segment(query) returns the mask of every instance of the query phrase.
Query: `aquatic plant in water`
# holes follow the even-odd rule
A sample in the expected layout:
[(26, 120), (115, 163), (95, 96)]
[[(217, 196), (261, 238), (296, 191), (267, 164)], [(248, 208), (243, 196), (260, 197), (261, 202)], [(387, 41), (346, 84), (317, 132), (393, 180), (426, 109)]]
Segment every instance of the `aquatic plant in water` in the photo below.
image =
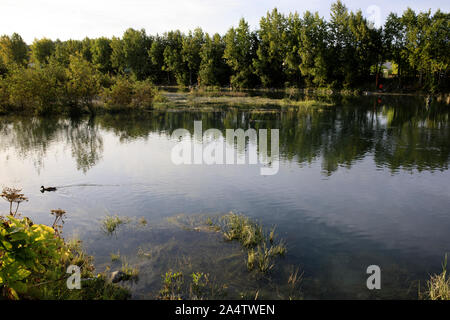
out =
[(446, 254), (442, 267), (443, 271), (439, 274), (435, 274), (430, 277), (430, 280), (427, 281), (427, 290), (425, 294), (425, 299), (434, 300), (450, 300), (450, 277), (447, 276), (447, 256)]
[(288, 296), (289, 300), (296, 300), (301, 298), (301, 296), (297, 294), (300, 292), (300, 285), (302, 281), (303, 277), (303, 272), (299, 274), (299, 268), (297, 268), (291, 272), (288, 281), (289, 294)]
[(260, 225), (252, 221), (247, 217), (240, 214), (236, 214), (231, 212), (220, 219), (225, 223), (223, 232), (225, 239), (229, 241), (236, 240), (240, 242), (242, 246), (248, 248), (252, 248), (264, 242), (264, 234), (262, 225)]
[(121, 225), (128, 223), (130, 221), (126, 218), (122, 218), (116, 215), (114, 216), (107, 215), (102, 221), (101, 229), (108, 235), (111, 235), (116, 232), (116, 229)]
[(181, 271), (176, 272), (168, 271), (162, 276), (163, 280), (163, 284), (162, 288), (159, 292), (158, 299), (165, 300), (180, 300), (184, 299), (193, 300), (201, 300), (210, 298), (215, 299), (226, 296), (225, 290), (226, 286), (224, 285), (220, 286), (212, 281), (209, 274), (201, 272), (193, 272), (186, 279)]
[(160, 290), (158, 298), (162, 300), (181, 300), (182, 298), (181, 294), (182, 290), (183, 280), (183, 276), (182, 272), (177, 272), (167, 271), (163, 277), (163, 288)]
[(120, 254), (119, 250), (117, 253), (111, 253), (110, 255), (112, 263), (113, 262), (119, 261), (121, 257)]
[(123, 275), (122, 278), (123, 281), (127, 281), (131, 280), (132, 281), (137, 282), (139, 278), (139, 271), (137, 268), (133, 267), (126, 261), (124, 261), (122, 265), (121, 271)]
[(285, 256), (287, 249), (283, 241), (281, 241), (275, 245), (275, 228), (272, 229), (268, 236), (266, 235), (261, 224), (256, 223), (249, 218), (240, 214), (236, 214), (232, 212), (220, 218), (220, 220), (223, 224), (222, 228), (225, 239), (229, 241), (236, 240), (245, 248), (248, 250), (247, 257), (247, 267), (248, 271), (257, 270), (262, 273), (266, 273), (273, 269), (274, 267), (273, 259), (278, 256)]

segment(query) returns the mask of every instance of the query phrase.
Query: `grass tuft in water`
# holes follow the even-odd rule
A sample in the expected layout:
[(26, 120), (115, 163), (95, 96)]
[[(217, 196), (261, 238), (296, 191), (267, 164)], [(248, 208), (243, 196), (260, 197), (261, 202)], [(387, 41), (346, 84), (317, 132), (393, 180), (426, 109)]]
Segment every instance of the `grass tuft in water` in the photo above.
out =
[(107, 215), (102, 221), (101, 229), (108, 235), (111, 235), (116, 232), (117, 228), (121, 225), (128, 223), (130, 221), (126, 218), (122, 218), (116, 215), (115, 216)]
[(145, 258), (149, 259), (153, 256), (152, 255), (151, 253), (146, 251), (141, 247), (138, 248), (137, 256), (141, 258)]
[(147, 220), (143, 217), (142, 216), (139, 220), (139, 224), (142, 226), (146, 226), (148, 224)]
[(287, 250), (285, 244), (282, 240), (278, 244), (274, 244), (275, 240), (275, 228), (273, 228), (267, 236), (262, 226), (249, 218), (241, 214), (236, 214), (232, 212), (220, 218), (223, 225), (222, 228), (224, 236), (227, 241), (237, 240), (242, 246), (248, 250), (247, 255), (247, 268), (249, 271), (256, 270), (262, 273), (267, 273), (274, 268), (275, 264), (273, 262), (274, 258), (278, 256), (284, 256)]
[(121, 272), (123, 272), (123, 277), (121, 278), (125, 281), (131, 280), (137, 282), (139, 278), (139, 271), (137, 268), (133, 267), (126, 261), (125, 261), (122, 263)]
[(160, 290), (158, 298), (162, 300), (181, 300), (182, 298), (181, 294), (182, 290), (183, 282), (183, 276), (182, 272), (177, 272), (167, 271), (163, 277), (163, 288)]
[(256, 223), (252, 221), (247, 217), (240, 214), (230, 213), (224, 216), (220, 219), (225, 223), (223, 232), (225, 239), (229, 241), (236, 240), (242, 244), (245, 248), (253, 248), (265, 241), (264, 234), (262, 225)]
[(161, 300), (181, 300), (185, 299), (190, 300), (196, 300), (213, 299), (224, 298), (226, 295), (225, 289), (228, 287), (224, 285), (220, 286), (211, 278), (209, 274), (201, 272), (186, 273), (190, 275), (185, 277), (182, 271), (176, 271), (178, 272), (169, 271), (162, 276), (163, 281), (163, 285), (157, 298)]
[(427, 281), (427, 291), (425, 295), (425, 299), (434, 300), (450, 300), (450, 279), (447, 275), (447, 255), (445, 255), (444, 262), (442, 266), (443, 270), (440, 274), (435, 274), (430, 277), (430, 280)]
[(299, 274), (299, 268), (297, 268), (291, 272), (289, 277), (288, 280), (289, 296), (289, 300), (298, 300), (302, 298), (301, 294), (300, 286), (302, 282), (303, 278), (303, 272)]
[(121, 255), (120, 257), (120, 253), (118, 250), (117, 254), (113, 253), (110, 254), (111, 260), (113, 262), (120, 261)]

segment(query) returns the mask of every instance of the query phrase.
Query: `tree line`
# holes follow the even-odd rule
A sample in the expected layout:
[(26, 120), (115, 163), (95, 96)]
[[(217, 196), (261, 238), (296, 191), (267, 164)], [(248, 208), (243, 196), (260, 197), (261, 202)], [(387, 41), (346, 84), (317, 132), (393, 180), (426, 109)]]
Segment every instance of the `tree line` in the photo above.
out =
[(119, 37), (61, 41), (46, 39), (37, 39), (29, 46), (16, 34), (0, 37), (0, 73), (4, 77), (14, 69), (11, 65), (18, 65), (28, 68), (36, 68), (50, 64), (69, 67), (74, 55), (84, 60), (101, 74), (130, 76), (139, 81), (148, 80), (157, 85), (208, 86), (230, 86), (237, 89), (246, 88), (323, 87), (336, 89), (366, 87), (371, 89), (378, 87), (384, 63), (388, 61), (392, 62), (394, 75), (393, 88), (400, 89), (423, 90), (433, 92), (449, 90), (449, 57), (450, 15), (440, 10), (416, 13), (410, 7), (400, 16), (394, 13), (389, 14), (383, 26), (377, 28), (364, 17), (361, 11), (351, 12), (340, 0), (331, 5), (331, 15), (328, 21), (318, 14), (307, 11), (301, 17), (298, 13), (282, 14), (276, 8), (260, 19), (259, 30), (252, 31), (245, 19), (241, 19), (238, 26), (230, 28), (225, 35), (216, 34), (210, 35), (199, 28), (185, 34), (177, 30), (154, 36), (147, 34), (145, 30), (128, 29)]

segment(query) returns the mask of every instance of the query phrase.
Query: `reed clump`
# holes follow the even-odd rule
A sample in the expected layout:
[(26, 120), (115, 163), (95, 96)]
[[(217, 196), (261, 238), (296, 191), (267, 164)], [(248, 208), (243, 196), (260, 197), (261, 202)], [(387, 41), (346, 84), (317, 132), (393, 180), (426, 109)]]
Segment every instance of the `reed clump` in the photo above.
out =
[(120, 261), (121, 258), (120, 253), (121, 252), (116, 252), (118, 253), (111, 253), (110, 256), (112, 262)]
[(226, 240), (229, 241), (237, 240), (244, 248), (248, 250), (247, 255), (247, 269), (250, 271), (256, 270), (262, 273), (267, 273), (275, 267), (274, 260), (276, 257), (285, 255), (287, 251), (286, 245), (282, 239), (277, 243), (275, 243), (275, 227), (268, 233), (265, 232), (262, 225), (252, 220), (244, 215), (231, 212), (220, 219), (222, 231)]
[(161, 300), (181, 300), (185, 299), (190, 300), (194, 300), (215, 299), (222, 298), (226, 295), (225, 290), (226, 286), (220, 286), (211, 278), (209, 274), (201, 272), (196, 272), (188, 273), (168, 271), (162, 276), (163, 284), (161, 289), (157, 298)]
[(425, 294), (425, 299), (432, 300), (450, 300), (450, 279), (447, 275), (447, 256), (446, 254), (442, 267), (443, 271), (439, 274), (435, 274), (430, 277), (430, 280), (427, 281), (427, 290)]
[(106, 235), (111, 235), (116, 232), (117, 228), (121, 225), (125, 224), (129, 222), (129, 219), (125, 218), (122, 218), (116, 215), (114, 216), (108, 215), (102, 220), (101, 224), (101, 228)]
[(126, 261), (124, 261), (121, 268), (122, 276), (122, 280), (125, 281), (129, 281), (129, 280), (137, 282), (139, 278), (139, 271), (137, 268), (133, 267)]
[(264, 234), (262, 225), (259, 224), (252, 221), (247, 217), (240, 214), (230, 213), (221, 218), (224, 223), (225, 221), (225, 227), (223, 232), (225, 239), (229, 241), (236, 240), (242, 244), (245, 248), (252, 248), (265, 241)]

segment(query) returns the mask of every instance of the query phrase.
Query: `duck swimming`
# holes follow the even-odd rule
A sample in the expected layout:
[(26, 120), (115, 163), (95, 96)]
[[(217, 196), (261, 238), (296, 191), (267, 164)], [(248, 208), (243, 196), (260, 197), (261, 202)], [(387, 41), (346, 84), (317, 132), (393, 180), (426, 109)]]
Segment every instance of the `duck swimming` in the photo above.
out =
[(55, 191), (58, 189), (55, 187), (49, 187), (45, 188), (44, 186), (41, 186), (41, 190), (40, 190), (43, 194), (46, 190), (47, 192), (51, 191)]

